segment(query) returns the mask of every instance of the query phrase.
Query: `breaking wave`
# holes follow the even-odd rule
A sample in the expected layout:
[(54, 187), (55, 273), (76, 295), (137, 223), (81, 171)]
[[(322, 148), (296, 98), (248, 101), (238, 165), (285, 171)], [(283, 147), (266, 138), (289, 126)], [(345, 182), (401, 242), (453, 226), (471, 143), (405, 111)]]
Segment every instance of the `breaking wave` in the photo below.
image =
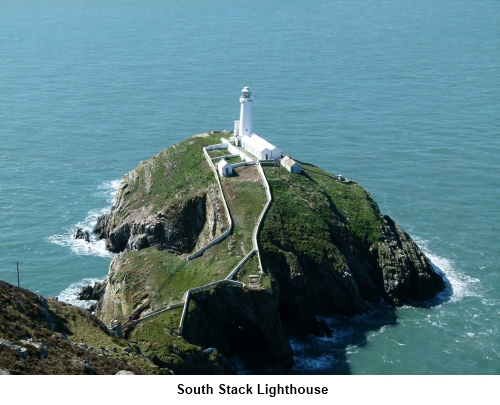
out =
[(72, 284), (64, 290), (58, 295), (58, 299), (63, 302), (79, 307), (88, 308), (97, 301), (89, 300), (81, 301), (77, 299), (77, 295), (80, 291), (82, 287), (89, 285), (95, 286), (93, 285), (104, 280), (104, 278), (85, 278), (78, 282)]
[[(383, 334), (391, 327), (399, 323), (397, 312), (413, 308), (410, 304), (396, 309), (382, 300), (378, 303), (368, 304), (369, 310), (365, 313), (349, 317), (337, 315), (319, 318), (327, 323), (332, 332), (332, 337), (324, 337), (310, 336), (300, 339), (292, 337), (289, 341), (294, 353), (295, 365), (293, 369), (294, 374), (350, 374), (349, 357), (359, 352), (367, 343), (378, 335)], [(414, 239), (429, 259), (435, 271), (444, 277), (445, 285), (445, 290), (432, 299), (425, 302), (423, 306), (436, 307), (459, 301), (466, 297), (480, 296), (478, 288), (480, 280), (464, 274), (459, 270), (453, 261), (435, 254), (429, 249), (427, 241)], [(401, 347), (405, 345), (393, 339), (394, 343)]]
[[(96, 222), (98, 217), (109, 212), (110, 206), (99, 209), (94, 209), (89, 211), (83, 220), (78, 222), (71, 227), (66, 229), (65, 233), (51, 236), (46, 239), (50, 242), (60, 246), (69, 247), (72, 252), (80, 256), (95, 256), (113, 258), (114, 254), (106, 250), (105, 244), (105, 240), (100, 240), (93, 234), (92, 229)], [(106, 198), (107, 203), (112, 204), (112, 203), (120, 182), (119, 180), (115, 180), (102, 183), (98, 188), (97, 192), (92, 195)], [(78, 227), (90, 234), (90, 243), (80, 239), (75, 239), (74, 235)]]
[(428, 248), (428, 244), (426, 240), (419, 240), (418, 238), (414, 238), (415, 241), (429, 259), (434, 270), (443, 277), (445, 284), (445, 290), (440, 293), (433, 299), (428, 301), (432, 302), (434, 301), (443, 303), (446, 302), (456, 302), (461, 300), (466, 297), (470, 297), (479, 296), (477, 289), (478, 284), (480, 280), (462, 273), (456, 267), (452, 260), (436, 255)]

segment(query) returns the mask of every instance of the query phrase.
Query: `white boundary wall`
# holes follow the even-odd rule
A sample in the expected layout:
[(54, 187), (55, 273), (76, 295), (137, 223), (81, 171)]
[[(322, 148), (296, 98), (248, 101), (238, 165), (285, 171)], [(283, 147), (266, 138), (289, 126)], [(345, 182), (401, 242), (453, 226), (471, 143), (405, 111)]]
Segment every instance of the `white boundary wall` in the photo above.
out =
[(187, 257), (188, 261), (200, 256), (209, 248), (215, 244), (226, 238), (231, 232), (233, 228), (234, 224), (224, 195), (217, 171), (212, 161), (207, 152), (206, 148), (204, 146), (203, 151), (205, 156), (212, 170), (217, 181), (226, 213), (230, 224), (229, 229), (222, 234), (218, 237), (207, 244), (196, 252)]
[(258, 251), (256, 250), (252, 250), (250, 253), (245, 256), (231, 272), (226, 278), (226, 280), (232, 280), (232, 279), (237, 273), (244, 264)]
[[(216, 285), (227, 283), (244, 288), (245, 284), (237, 281), (233, 281), (232, 278), (247, 261), (257, 252), (260, 271), (263, 275), (263, 268), (257, 241), (259, 232), (261, 228), (263, 221), (262, 221), (270, 206), (272, 201), (272, 196), (267, 179), (259, 161), (257, 168), (263, 180), (267, 202), (260, 214), (252, 235), (252, 243), (254, 250), (241, 260), (238, 264), (225, 279), (216, 281), (202, 286), (189, 289), (184, 296), (184, 306), (179, 327), (179, 335), (182, 335), (188, 309), (190, 296), (193, 293), (210, 287)], [(188, 257), (188, 260), (199, 256), (207, 249), (226, 237), (233, 228), (233, 224), (218, 175), (214, 165), (207, 152), (207, 148), (203, 148), (204, 154), (216, 177), (222, 196), (224, 204), (230, 223), (230, 229), (194, 254)], [(148, 316), (156, 315), (156, 313)], [(242, 162), (243, 165), (247, 162)], [(230, 145), (228, 142), (226, 145)]]
[(145, 316), (136, 320), (132, 321), (134, 325), (147, 319), (164, 312), (177, 308), (184, 306), (184, 301), (179, 302), (174, 304), (171, 304), (168, 306), (159, 310), (152, 312)]
[(260, 163), (256, 166), (263, 180), (266, 194), (267, 202), (259, 217), (255, 228), (253, 233), (252, 238), (253, 243), (256, 247), (258, 258), (259, 263), (260, 273), (263, 274), (263, 268), (260, 254), (260, 250), (258, 248), (258, 244), (257, 240), (258, 238), (258, 234), (261, 228), (263, 221), (262, 221), (270, 206), (272, 201), (272, 196), (270, 190), (269, 184)]
[(210, 145), (209, 146), (202, 148), (207, 151), (209, 150), (224, 149), (228, 148), (228, 144), (227, 142), (225, 143)]

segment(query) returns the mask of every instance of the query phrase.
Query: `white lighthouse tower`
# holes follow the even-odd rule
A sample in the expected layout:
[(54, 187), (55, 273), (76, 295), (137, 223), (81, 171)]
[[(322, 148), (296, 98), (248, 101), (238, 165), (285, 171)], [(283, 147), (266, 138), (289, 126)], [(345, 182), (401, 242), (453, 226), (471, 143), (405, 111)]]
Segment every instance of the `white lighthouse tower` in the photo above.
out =
[(245, 135), (251, 136), (252, 132), (252, 105), (253, 99), (251, 90), (246, 84), (241, 92), (242, 92), (240, 99), (241, 108), (240, 111), (239, 129), (238, 134), (241, 137)]

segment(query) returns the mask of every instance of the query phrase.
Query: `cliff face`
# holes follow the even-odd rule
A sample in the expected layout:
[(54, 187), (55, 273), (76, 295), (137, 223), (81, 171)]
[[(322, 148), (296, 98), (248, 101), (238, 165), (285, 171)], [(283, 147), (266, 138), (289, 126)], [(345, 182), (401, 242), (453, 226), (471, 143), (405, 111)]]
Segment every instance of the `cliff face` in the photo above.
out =
[[(369, 194), (354, 182), (342, 180), (312, 165), (304, 164), (302, 174), (291, 174), (282, 169), (264, 167), (274, 200), (264, 220), (259, 240), (263, 269), (271, 283), (261, 291), (222, 286), (193, 294), (183, 335), (190, 342), (205, 347), (212, 346), (226, 354), (237, 353), (242, 341), (248, 342), (248, 347), (256, 346), (275, 364), (291, 366), (294, 360), (283, 326), (284, 324), (305, 332), (322, 333), (322, 326), (317, 320), (317, 315), (358, 313), (366, 310), (365, 302), (383, 299), (397, 307), (408, 300), (422, 300), (433, 297), (444, 288), (443, 280), (434, 270), (425, 256), (407, 234), (387, 216), (383, 215)], [(191, 138), (169, 148), (139, 166), (124, 177), (110, 213), (100, 218), (94, 230), (101, 238), (105, 238), (109, 249), (120, 253), (111, 264), (106, 290), (98, 306), (98, 316), (106, 322), (115, 319), (129, 322), (168, 305), (181, 302), (187, 289), (225, 278), (230, 271), (248, 252), (248, 242), (254, 219), (254, 212), (243, 221), (244, 202), (262, 187), (252, 177), (237, 173), (236, 180), (225, 179), (223, 185), (237, 227), (229, 238), (206, 251), (200, 258), (187, 262), (185, 257), (224, 232), (229, 224), (215, 179), (202, 153), (202, 146), (219, 143), (219, 138)], [(161, 336), (176, 335), (181, 310), (166, 313), (164, 321), (170, 325)], [(154, 316), (144, 330), (131, 326), (130, 335), (161, 327)], [(171, 349), (149, 348), (155, 355), (168, 357)], [(239, 279), (259, 270), (250, 266)], [(242, 195), (246, 196), (239, 205), (235, 203)], [(243, 230), (248, 217), (252, 223)]]
[[(205, 176), (199, 177), (194, 181), (196, 188), (189, 182), (200, 172), (178, 179), (178, 183), (167, 178), (181, 166), (174, 158), (186, 155), (175, 146), (142, 163), (123, 178), (110, 213), (99, 218), (93, 230), (101, 238), (105, 238), (107, 249), (116, 253), (124, 251), (138, 250), (153, 246), (176, 255), (190, 252), (197, 249), (218, 236), (228, 228), (228, 220), (225, 213), (215, 179)], [(172, 183), (179, 188), (173, 193), (163, 187), (163, 183)], [(207, 173), (207, 165), (202, 160), (200, 169), (206, 169), (201, 173)]]
[(283, 173), (277, 179), (272, 173), (272, 169), (266, 169), (274, 200), (266, 219), (260, 238), (265, 266), (275, 279), (275, 290), (279, 296), (281, 315), (298, 328), (314, 332), (318, 327), (315, 316), (333, 313), (350, 314), (365, 311), (365, 301), (374, 301), (382, 298), (394, 305), (398, 306), (409, 300), (422, 300), (431, 298), (444, 289), (443, 280), (433, 269), (428, 260), (408, 235), (387, 216), (382, 215), (377, 205), (366, 191), (351, 181), (341, 181), (334, 176), (314, 166), (303, 163), (303, 172), (300, 176)]
[(192, 295), (192, 300), (183, 335), (190, 341), (201, 346), (211, 346), (216, 347), (224, 353), (236, 354), (245, 359), (266, 361), (270, 360), (276, 365), (287, 367), (293, 366), (293, 354), (281, 325), (276, 297), (268, 291), (246, 291), (240, 288), (225, 286), (218, 286), (207, 291), (201, 291)]

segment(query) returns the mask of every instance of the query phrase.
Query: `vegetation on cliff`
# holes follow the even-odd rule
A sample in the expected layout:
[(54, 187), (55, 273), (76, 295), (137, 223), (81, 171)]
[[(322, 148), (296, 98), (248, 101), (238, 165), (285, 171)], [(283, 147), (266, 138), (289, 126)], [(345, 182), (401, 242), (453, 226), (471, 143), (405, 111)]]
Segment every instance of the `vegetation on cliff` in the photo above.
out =
[[(284, 325), (309, 333), (321, 333), (326, 329), (317, 319), (318, 315), (359, 313), (366, 310), (366, 302), (382, 299), (396, 306), (413, 299), (420, 300), (432, 297), (444, 288), (442, 278), (435, 273), (425, 256), (407, 234), (388, 217), (381, 214), (377, 205), (366, 191), (353, 182), (341, 179), (312, 165), (302, 163), (302, 174), (291, 174), (280, 167), (263, 167), (274, 198), (258, 238), (264, 274), (260, 276), (260, 289), (243, 289), (227, 285), (219, 285), (196, 292), (188, 303), (185, 328), (182, 334), (187, 352), (191, 343), (205, 348), (214, 347), (227, 356), (250, 351), (241, 342), (254, 342), (260, 349), (261, 356), (286, 367), (293, 365), (292, 352), (284, 331)], [(115, 319), (125, 323), (126, 335), (138, 341), (141, 350), (158, 357), (163, 364), (171, 364), (170, 356), (180, 349), (174, 337), (178, 333), (175, 324), (180, 318), (179, 304), (183, 304), (186, 290), (226, 278), (231, 271), (252, 249), (252, 231), (266, 200), (263, 181), (254, 166), (237, 167), (234, 177), (221, 179), (221, 186), (234, 226), (229, 237), (205, 251), (202, 256), (186, 261), (188, 256), (229, 229), (230, 223), (214, 174), (204, 156), (202, 147), (220, 142), (220, 135), (190, 138), (172, 146), (139, 166), (124, 177), (110, 213), (100, 218), (95, 228), (96, 233), (106, 240), (109, 249), (119, 253), (111, 263), (106, 290), (98, 305), (97, 315), (105, 322)], [(235, 278), (249, 285), (249, 276), (260, 271), (256, 255), (245, 264)], [(156, 311), (166, 311), (142, 321), (137, 321)], [(214, 157), (224, 155), (224, 151), (210, 152)]]
[[(146, 321), (128, 340), (118, 337), (87, 310), (60, 302), (53, 298), (44, 298), (24, 289), (0, 281), (0, 374), (113, 374), (122, 373), (163, 375), (168, 374), (226, 374), (234, 372), (232, 364), (217, 352), (206, 353), (197, 346), (185, 342), (182, 338), (164, 332), (169, 324), (178, 326), (178, 318), (174, 312), (159, 317), (164, 323), (161, 330), (154, 330)], [(165, 360), (160, 360), (159, 355)]]
[(274, 200), (266, 219), (260, 238), (265, 267), (280, 287), (276, 290), (279, 295), (281, 314), (290, 323), (299, 328), (311, 331), (317, 330), (316, 315), (357, 313), (365, 310), (365, 301), (375, 301), (381, 298), (394, 305), (400, 305), (410, 299), (420, 300), (433, 297), (445, 287), (442, 278), (436, 274), (425, 256), (407, 234), (388, 217), (381, 214), (379, 208), (368, 192), (354, 182), (339, 178), (312, 165), (301, 163), (303, 171), (300, 175), (289, 174), (284, 168), (266, 167), (265, 171), (271, 188)]
[[(255, 166), (238, 166), (233, 177), (220, 179), (220, 187), (202, 151), (203, 146), (220, 143), (220, 135), (215, 134), (189, 138), (161, 152), (124, 176), (110, 213), (99, 218), (94, 230), (106, 243), (109, 250), (119, 253), (111, 263), (104, 291), (100, 295), (95, 317), (86, 310), (38, 296), (0, 281), (0, 368), (10, 373), (113, 374), (121, 370), (141, 374), (187, 373), (194, 374), (234, 373), (235, 369), (227, 357), (236, 354), (245, 361), (292, 367), (294, 362), (285, 327), (308, 333), (330, 333), (325, 324), (318, 321), (318, 316), (330, 314), (353, 314), (365, 311), (369, 301), (383, 300), (397, 307), (407, 301), (431, 298), (444, 288), (443, 280), (432, 268), (428, 260), (406, 233), (387, 216), (382, 215), (369, 193), (354, 182), (330, 174), (313, 165), (302, 163), (302, 174), (292, 174), (277, 165), (263, 167), (273, 199), (258, 237), (260, 255), (250, 257), (233, 278), (241, 283), (210, 284), (226, 278), (253, 249), (252, 236), (257, 219), (266, 203), (265, 183)], [(187, 257), (230, 229), (229, 236), (191, 260)], [(117, 337), (104, 324), (120, 324), (124, 339)], [(228, 154), (227, 150), (210, 151), (213, 159)], [(181, 337), (179, 329), (184, 305), (185, 314)], [(208, 285), (190, 294), (186, 301), (187, 290)], [(261, 274), (256, 285), (255, 274)]]
[(123, 339), (118, 338), (108, 331), (104, 324), (86, 310), (59, 302), (54, 299), (46, 299), (31, 292), (0, 281), (0, 370), (10, 374), (115, 374), (120, 371), (127, 371), (136, 374), (165, 374), (165, 369), (154, 365), (148, 358), (137, 352), (136, 347)]

